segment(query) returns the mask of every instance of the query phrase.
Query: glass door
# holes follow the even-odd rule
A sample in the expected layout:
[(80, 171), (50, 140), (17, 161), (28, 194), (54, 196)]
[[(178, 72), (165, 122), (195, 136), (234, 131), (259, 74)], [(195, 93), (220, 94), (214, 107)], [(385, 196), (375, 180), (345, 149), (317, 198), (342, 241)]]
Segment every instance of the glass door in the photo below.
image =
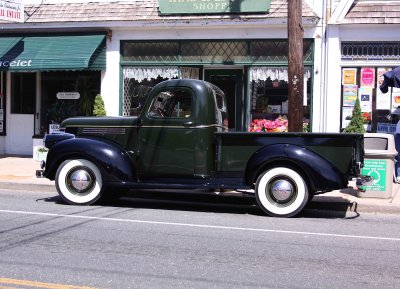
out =
[(227, 102), (229, 129), (239, 131), (243, 131), (243, 108), (244, 104), (243, 87), (243, 70), (235, 69), (223, 69), (213, 70), (209, 69), (205, 71), (205, 80), (216, 85), (223, 91), (226, 96)]

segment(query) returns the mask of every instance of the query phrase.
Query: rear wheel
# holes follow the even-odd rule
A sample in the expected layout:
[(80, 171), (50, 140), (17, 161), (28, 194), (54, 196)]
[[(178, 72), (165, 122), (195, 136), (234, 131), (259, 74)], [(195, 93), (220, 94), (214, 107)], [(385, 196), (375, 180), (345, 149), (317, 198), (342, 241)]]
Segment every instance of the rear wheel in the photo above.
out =
[(94, 203), (101, 197), (102, 191), (102, 179), (100, 171), (94, 163), (84, 159), (77, 159), (75, 160), (65, 160), (60, 166), (57, 171), (55, 181), (57, 190), (59, 194), (67, 203), (75, 205), (89, 205)]
[(291, 217), (297, 214), (302, 210), (309, 200), (309, 195), (307, 186), (302, 176), (294, 170), (286, 167), (277, 167), (269, 170), (260, 175), (256, 183), (256, 188), (255, 192), (258, 205), (264, 212), (271, 216), (280, 217)]

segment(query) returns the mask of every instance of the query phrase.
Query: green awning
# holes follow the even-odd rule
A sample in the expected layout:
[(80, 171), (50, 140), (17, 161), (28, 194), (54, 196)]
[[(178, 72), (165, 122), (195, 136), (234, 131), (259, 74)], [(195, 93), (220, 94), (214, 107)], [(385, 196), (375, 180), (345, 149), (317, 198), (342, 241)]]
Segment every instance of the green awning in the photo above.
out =
[(106, 45), (105, 34), (87, 34), (85, 35), (44, 35), (36, 36), (0, 37), (0, 70), (17, 71), (38, 71), (61, 70), (100, 70), (105, 69), (106, 63), (105, 57)]

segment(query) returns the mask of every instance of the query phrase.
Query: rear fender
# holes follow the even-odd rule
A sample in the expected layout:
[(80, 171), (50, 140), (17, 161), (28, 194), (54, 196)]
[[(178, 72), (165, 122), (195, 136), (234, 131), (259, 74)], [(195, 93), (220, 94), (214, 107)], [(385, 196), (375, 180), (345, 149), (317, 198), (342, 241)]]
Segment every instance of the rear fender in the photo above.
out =
[(289, 166), (297, 169), (306, 178), (306, 182), (309, 184), (311, 192), (324, 191), (328, 191), (342, 188), (347, 186), (347, 181), (346, 176), (343, 176), (335, 166), (320, 155), (305, 148), (298, 146), (286, 144), (275, 144), (273, 145), (265, 146), (252, 155), (247, 164), (245, 172), (245, 182), (248, 186), (254, 184), (260, 174), (269, 168), (280, 166)]
[(57, 169), (62, 162), (68, 159), (76, 159), (78, 158), (87, 159), (95, 163), (101, 171), (104, 183), (105, 182), (137, 181), (137, 175), (130, 157), (126, 151), (118, 145), (100, 140), (87, 138), (70, 138), (56, 143), (52, 146), (47, 155), (46, 166), (44, 176), (49, 179), (54, 180)]

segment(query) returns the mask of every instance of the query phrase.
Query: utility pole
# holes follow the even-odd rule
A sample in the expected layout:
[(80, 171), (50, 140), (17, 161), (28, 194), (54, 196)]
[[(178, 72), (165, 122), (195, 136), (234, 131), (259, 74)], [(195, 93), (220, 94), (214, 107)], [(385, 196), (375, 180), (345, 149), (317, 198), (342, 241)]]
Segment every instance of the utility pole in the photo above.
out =
[(288, 97), (289, 101), (288, 108), (288, 132), (302, 132), (303, 128), (303, 104), (304, 76), (303, 53), (303, 38), (304, 32), (302, 24), (302, 0), (288, 0), (288, 44), (289, 48), (288, 55), (288, 76), (289, 82)]

